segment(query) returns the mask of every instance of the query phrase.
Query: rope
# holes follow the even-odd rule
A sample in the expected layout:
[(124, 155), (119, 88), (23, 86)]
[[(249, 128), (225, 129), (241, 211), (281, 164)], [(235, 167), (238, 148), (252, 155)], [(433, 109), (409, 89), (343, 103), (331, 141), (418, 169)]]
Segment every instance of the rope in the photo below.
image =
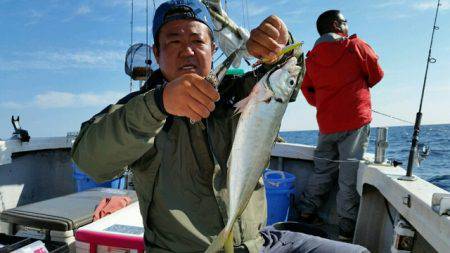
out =
[[(318, 157), (301, 152), (296, 152), (299, 154), (303, 155), (307, 157), (313, 158), (318, 160), (322, 160), (330, 162), (339, 163), (357, 163), (362, 162), (366, 164), (375, 164), (373, 161), (362, 159), (354, 159), (340, 160), (336, 160)], [(400, 164), (395, 165), (396, 161), (394, 160), (391, 161), (389, 160), (385, 163), (376, 164), (378, 166), (383, 166), (390, 167), (394, 166), (395, 167)]]
[(250, 30), (250, 24), (249, 17), (249, 13), (248, 0), (245, 0), (246, 5), (245, 9), (247, 24), (247, 30)]
[[(327, 162), (343, 163), (347, 163), (362, 162), (360, 161), (366, 162), (366, 160), (353, 159), (341, 160), (336, 160), (324, 158), (319, 157), (300, 152), (300, 154), (301, 154), (308, 157), (320, 160), (329, 161)], [(384, 113), (382, 113), (372, 109), (373, 112), (387, 117), (391, 118), (407, 123), (414, 124), (414, 123), (409, 121), (398, 118)]]
[(241, 0), (242, 6), (242, 26), (245, 27), (246, 27), (245, 22), (246, 21), (245, 16), (245, 5), (244, 0)]
[(329, 161), (327, 162), (342, 163), (347, 163), (366, 162), (366, 160), (362, 159), (354, 159), (340, 160), (336, 160), (325, 158), (319, 157), (312, 155), (306, 154), (308, 153), (299, 152), (298, 153), (303, 155), (307, 157), (313, 158), (318, 160)]
[(131, 14), (130, 27), (131, 25), (130, 30), (130, 34), (131, 32), (130, 37), (131, 37), (130, 42), (130, 48), (133, 44), (133, 29), (134, 13), (134, 4), (133, 0), (131, 0)]
[(385, 116), (390, 118), (395, 119), (402, 122), (412, 124), (414, 125), (414, 122), (409, 121), (393, 116), (383, 113), (377, 111), (372, 109), (372, 112)]
[[(146, 0), (146, 47), (147, 45), (146, 50), (146, 60), (150, 59), (149, 58), (148, 42), (148, 0)], [(146, 63), (147, 65), (147, 62)]]

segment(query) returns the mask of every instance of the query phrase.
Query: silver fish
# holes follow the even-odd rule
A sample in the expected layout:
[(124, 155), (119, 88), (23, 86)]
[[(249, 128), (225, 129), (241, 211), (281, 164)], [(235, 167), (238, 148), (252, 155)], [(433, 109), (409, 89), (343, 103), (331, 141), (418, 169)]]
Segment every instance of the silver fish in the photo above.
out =
[(270, 71), (264, 75), (262, 79), (255, 85), (250, 95), (246, 98), (236, 104), (237, 111), (241, 113), (234, 139), (230, 156), (228, 160), (228, 173), (227, 178), (229, 193), (229, 198), (228, 221), (225, 227), (219, 234), (207, 250), (208, 253), (219, 252), (225, 245), (225, 252), (233, 252), (233, 225), (238, 217), (242, 214), (262, 174), (264, 169), (268, 164), (273, 144), (278, 133), (282, 119), (288, 104), (290, 98), (294, 91), (301, 68), (297, 64), (297, 59), (293, 56), (282, 66), (274, 71)]

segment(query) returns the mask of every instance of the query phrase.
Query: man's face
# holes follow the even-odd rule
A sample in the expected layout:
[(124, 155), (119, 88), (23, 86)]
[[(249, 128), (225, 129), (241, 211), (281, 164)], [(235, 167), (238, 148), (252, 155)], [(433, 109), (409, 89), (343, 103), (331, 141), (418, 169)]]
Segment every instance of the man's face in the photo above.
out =
[(347, 21), (344, 16), (340, 13), (337, 16), (338, 18), (335, 24), (336, 26), (337, 31), (344, 34), (344, 35), (348, 35), (349, 30), (348, 27)]
[(207, 75), (211, 69), (212, 57), (215, 50), (215, 46), (210, 35), (208, 27), (204, 24), (198, 21), (192, 20), (175, 20), (169, 22), (162, 27), (159, 33), (159, 51), (155, 46), (153, 49), (156, 60), (165, 78), (169, 81), (171, 81), (184, 74), (189, 73), (195, 73), (203, 77)]

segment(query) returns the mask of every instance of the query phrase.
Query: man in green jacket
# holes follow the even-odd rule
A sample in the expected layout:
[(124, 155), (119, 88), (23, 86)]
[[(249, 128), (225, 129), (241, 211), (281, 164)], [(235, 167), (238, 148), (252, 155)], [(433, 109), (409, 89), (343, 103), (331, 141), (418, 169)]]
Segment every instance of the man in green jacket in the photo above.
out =
[[(218, 93), (204, 78), (211, 70), (213, 53), (216, 49), (207, 10), (198, 0), (172, 0), (159, 5), (153, 21), (154, 54), (160, 68), (152, 74), (141, 90), (130, 94), (114, 105), (109, 106), (82, 125), (72, 150), (72, 157), (79, 167), (97, 181), (105, 181), (121, 175), (128, 165), (133, 171), (133, 181), (138, 197), (145, 228), (145, 240), (147, 252), (203, 252), (222, 229), (227, 220), (228, 193), (226, 180), (227, 170), (226, 163), (230, 152), (238, 118), (234, 114), (233, 104), (247, 96), (258, 79), (267, 72), (270, 66), (264, 66), (241, 77), (228, 76), (223, 80)], [(290, 237), (284, 232), (278, 233), (267, 229), (259, 233), (266, 223), (266, 204), (264, 187), (260, 183), (256, 188), (234, 231), (234, 244), (237, 252), (258, 252), (262, 250), (276, 252), (300, 252), (313, 247), (320, 250), (311, 252), (324, 252), (336, 247), (341, 247), (342, 252), (364, 252), (362, 247), (344, 244), (297, 233)], [(274, 55), (288, 42), (288, 30), (279, 18), (271, 15), (252, 31), (247, 47), (249, 53), (257, 58), (270, 57), (276, 62)], [(282, 238), (290, 238), (292, 243), (288, 251)], [(199, 123), (191, 124), (191, 120)]]

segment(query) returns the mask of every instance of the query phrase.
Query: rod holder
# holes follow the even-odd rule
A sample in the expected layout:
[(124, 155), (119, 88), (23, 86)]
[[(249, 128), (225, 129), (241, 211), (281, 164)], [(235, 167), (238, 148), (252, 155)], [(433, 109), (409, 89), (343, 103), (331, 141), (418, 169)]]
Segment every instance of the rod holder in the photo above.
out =
[(377, 130), (376, 148), (375, 151), (375, 158), (374, 162), (377, 164), (383, 164), (387, 162), (386, 153), (388, 146), (389, 146), (387, 138), (388, 134), (388, 128), (384, 127), (378, 127)]

